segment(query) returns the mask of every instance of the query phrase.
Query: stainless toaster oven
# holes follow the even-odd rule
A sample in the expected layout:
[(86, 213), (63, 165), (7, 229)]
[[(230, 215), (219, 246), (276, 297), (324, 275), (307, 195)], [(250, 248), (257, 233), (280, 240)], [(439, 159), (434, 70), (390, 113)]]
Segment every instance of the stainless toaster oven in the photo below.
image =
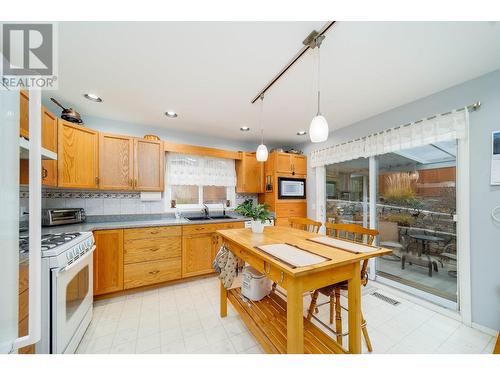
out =
[(86, 218), (85, 211), (83, 208), (66, 208), (62, 209), (42, 209), (42, 226), (52, 226), (68, 224), (79, 223), (84, 222)]

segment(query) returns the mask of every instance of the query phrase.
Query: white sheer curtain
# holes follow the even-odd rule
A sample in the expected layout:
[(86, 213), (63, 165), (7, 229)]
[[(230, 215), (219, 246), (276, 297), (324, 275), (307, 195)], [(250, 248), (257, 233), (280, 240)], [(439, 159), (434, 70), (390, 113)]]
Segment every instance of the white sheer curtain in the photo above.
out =
[(221, 186), (232, 187), (236, 186), (235, 160), (230, 159), (216, 158), (194, 155), (178, 153), (168, 153), (166, 166), (167, 182), (168, 185), (186, 185), (209, 186)]
[(452, 112), (427, 118), (413, 123), (396, 127), (365, 137), (323, 149), (314, 151), (310, 154), (311, 164), (313, 168), (326, 165), (363, 157), (367, 158), (373, 156), (410, 148), (421, 146), (442, 141), (465, 138), (466, 134), (467, 109), (463, 108)]

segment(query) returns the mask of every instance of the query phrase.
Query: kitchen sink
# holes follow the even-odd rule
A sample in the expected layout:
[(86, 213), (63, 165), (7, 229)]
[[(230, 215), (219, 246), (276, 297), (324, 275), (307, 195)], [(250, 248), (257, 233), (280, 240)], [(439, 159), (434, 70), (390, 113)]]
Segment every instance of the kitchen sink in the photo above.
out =
[(216, 216), (212, 216), (208, 217), (204, 216), (192, 217), (186, 217), (184, 218), (190, 221), (201, 221), (210, 220), (215, 219), (213, 220), (228, 219), (234, 219), (236, 218), (226, 215), (220, 215)]
[(184, 218), (190, 221), (201, 221), (208, 220), (212, 219), (210, 217), (201, 216), (197, 217), (186, 217)]

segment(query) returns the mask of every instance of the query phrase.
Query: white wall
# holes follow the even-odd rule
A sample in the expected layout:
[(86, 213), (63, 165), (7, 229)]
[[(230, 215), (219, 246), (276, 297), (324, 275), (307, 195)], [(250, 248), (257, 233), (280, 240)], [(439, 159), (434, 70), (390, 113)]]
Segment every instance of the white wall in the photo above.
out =
[[(497, 241), (500, 236), (500, 226), (494, 223), (490, 215), (493, 207), (500, 205), (500, 186), (490, 186), (491, 131), (500, 129), (500, 69), (493, 72), (421, 99), (351, 125), (333, 132), (327, 142), (319, 144), (306, 143), (298, 146), (307, 156), (313, 150), (330, 146), (399, 125), (407, 123), (435, 114), (442, 113), (471, 104), (480, 99), (482, 105), (479, 110), (470, 114), (470, 211), (472, 314), (473, 322), (496, 330), (500, 330), (500, 246)], [(308, 217), (315, 217), (315, 175), (308, 161)]]

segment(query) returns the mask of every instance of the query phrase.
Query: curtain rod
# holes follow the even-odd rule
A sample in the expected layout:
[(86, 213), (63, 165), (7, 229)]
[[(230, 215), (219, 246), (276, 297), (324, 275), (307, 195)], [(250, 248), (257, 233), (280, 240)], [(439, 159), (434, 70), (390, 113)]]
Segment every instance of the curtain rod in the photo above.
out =
[[(251, 100), (251, 104), (253, 104), (275, 83), (276, 83), (291, 66), (300, 59), (300, 58), (307, 50), (311, 48), (309, 45), (305, 45), (305, 46), (301, 48), (297, 54), (285, 65), (285, 67), (280, 70), (278, 74), (276, 74), (262, 90)], [(317, 35), (323, 35), (334, 25), (336, 21), (328, 21), (319, 31)]]
[(477, 101), (465, 107), (462, 107), (454, 110), (431, 116), (409, 123), (408, 123), (391, 128), (383, 130), (379, 132), (368, 135), (344, 142), (338, 144), (314, 151), (315, 152), (320, 152), (330, 148), (336, 147), (358, 141), (366, 139), (370, 137), (394, 130), (414, 124), (433, 119), (439, 116), (442, 116), (450, 114), (454, 112), (459, 112), (465, 110), (466, 108), (470, 111), (477, 111), (481, 106), (481, 101)]

